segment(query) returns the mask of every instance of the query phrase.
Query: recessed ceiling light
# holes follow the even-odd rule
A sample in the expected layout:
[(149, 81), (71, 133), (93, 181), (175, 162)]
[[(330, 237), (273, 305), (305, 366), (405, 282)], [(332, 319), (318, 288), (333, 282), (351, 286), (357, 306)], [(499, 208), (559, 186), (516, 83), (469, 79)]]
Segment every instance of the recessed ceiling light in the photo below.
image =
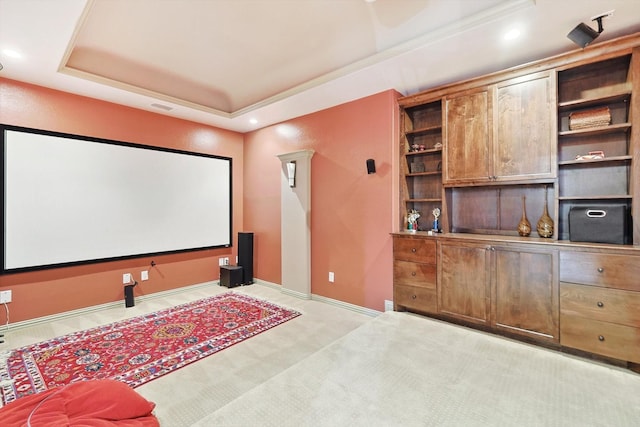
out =
[(512, 40), (517, 38), (521, 35), (521, 31), (517, 28), (513, 28), (509, 30), (503, 36), (505, 40)]
[(21, 58), (22, 56), (19, 52), (11, 49), (4, 49), (3, 48), (2, 53), (8, 57), (15, 58)]
[(258, 122), (258, 120), (254, 118), (252, 118), (248, 121), (252, 124), (257, 124)]

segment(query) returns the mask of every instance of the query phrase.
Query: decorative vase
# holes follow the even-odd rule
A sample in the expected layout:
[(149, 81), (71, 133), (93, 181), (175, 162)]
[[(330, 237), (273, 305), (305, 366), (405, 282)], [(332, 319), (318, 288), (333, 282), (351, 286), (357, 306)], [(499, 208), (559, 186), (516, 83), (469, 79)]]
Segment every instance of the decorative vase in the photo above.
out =
[(554, 223), (552, 219), (548, 214), (547, 188), (545, 185), (545, 197), (544, 204), (543, 213), (537, 223), (537, 232), (539, 236), (545, 238), (549, 238), (553, 236), (554, 230)]
[(526, 216), (526, 209), (525, 196), (522, 196), (522, 216), (517, 228), (519, 235), (525, 237), (529, 236), (531, 231), (531, 225)]

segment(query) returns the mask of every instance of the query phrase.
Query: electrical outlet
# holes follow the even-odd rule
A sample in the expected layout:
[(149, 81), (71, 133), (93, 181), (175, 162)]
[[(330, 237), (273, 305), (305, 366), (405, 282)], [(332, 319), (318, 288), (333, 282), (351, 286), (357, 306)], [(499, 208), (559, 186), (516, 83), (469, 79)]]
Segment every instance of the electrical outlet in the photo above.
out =
[(123, 284), (128, 284), (132, 282), (132, 277), (131, 273), (124, 273), (123, 276)]
[(329, 272), (328, 278), (329, 282), (334, 283), (335, 281), (335, 276), (334, 272)]
[(224, 265), (229, 265), (229, 257), (225, 257), (224, 260)]
[(141, 272), (141, 279), (142, 281), (149, 280), (149, 272), (146, 270), (145, 270)]
[(224, 258), (222, 257), (220, 258), (219, 259), (219, 266), (221, 266), (225, 265), (224, 260)]
[(12, 291), (10, 290), (6, 290), (4, 291), (0, 291), (0, 303), (8, 303), (12, 302)]

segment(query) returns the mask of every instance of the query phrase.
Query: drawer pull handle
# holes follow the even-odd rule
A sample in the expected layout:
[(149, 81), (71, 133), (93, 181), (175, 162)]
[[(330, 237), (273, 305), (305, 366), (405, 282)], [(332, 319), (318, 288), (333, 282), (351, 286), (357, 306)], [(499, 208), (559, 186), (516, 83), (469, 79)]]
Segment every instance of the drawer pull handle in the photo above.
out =
[(416, 299), (418, 297), (416, 295), (412, 295), (412, 299)]
[(410, 274), (415, 277), (416, 276), (416, 272), (415, 271)]
[(603, 273), (604, 272), (604, 268), (600, 267), (596, 270), (600, 273)]
[(604, 303), (600, 301), (598, 301), (597, 304), (597, 306), (601, 308), (604, 307)]
[(412, 253), (416, 253), (416, 248), (412, 248), (411, 251)]
[(605, 337), (603, 335), (599, 335), (598, 337), (599, 341), (603, 342), (604, 340), (605, 342)]

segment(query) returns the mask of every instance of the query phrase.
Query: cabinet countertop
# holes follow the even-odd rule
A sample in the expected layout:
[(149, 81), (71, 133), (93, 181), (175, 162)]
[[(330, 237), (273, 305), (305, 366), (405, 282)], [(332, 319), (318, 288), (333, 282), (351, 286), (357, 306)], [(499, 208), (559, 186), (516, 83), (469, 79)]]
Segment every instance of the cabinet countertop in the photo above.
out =
[(491, 244), (504, 244), (508, 245), (517, 244), (530, 244), (547, 246), (553, 248), (573, 250), (586, 250), (590, 251), (597, 250), (605, 251), (609, 253), (618, 253), (634, 255), (640, 255), (640, 245), (624, 245), (606, 244), (583, 242), (576, 242), (564, 240), (558, 240), (536, 237), (527, 237), (503, 235), (490, 235), (466, 233), (438, 233), (430, 234), (426, 231), (410, 232), (401, 231), (389, 233), (393, 236), (402, 237), (415, 237), (448, 241), (462, 241), (477, 242)]

